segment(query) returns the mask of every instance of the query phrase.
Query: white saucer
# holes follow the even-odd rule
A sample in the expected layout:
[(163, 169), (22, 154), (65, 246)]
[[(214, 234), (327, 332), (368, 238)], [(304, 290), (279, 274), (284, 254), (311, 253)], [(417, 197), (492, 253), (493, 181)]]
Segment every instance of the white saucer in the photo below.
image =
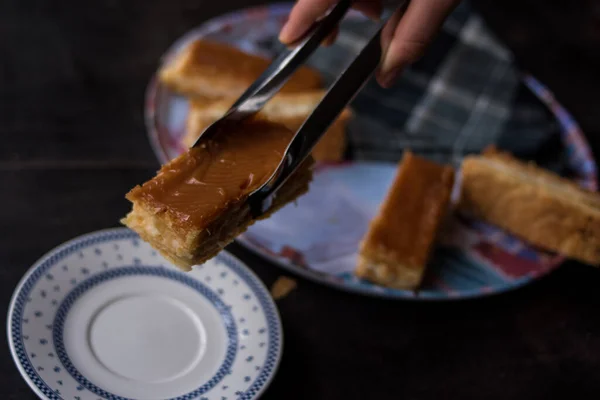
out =
[(7, 329), (10, 348), (19, 370), (32, 389), (43, 399), (95, 400), (100, 399), (219, 399), (255, 399), (265, 389), (275, 373), (282, 351), (282, 330), (277, 310), (268, 292), (255, 275), (237, 259), (225, 252), (189, 273), (177, 271), (134, 233), (124, 228), (93, 233), (75, 239), (53, 250), (36, 263), (18, 285), (10, 304)]

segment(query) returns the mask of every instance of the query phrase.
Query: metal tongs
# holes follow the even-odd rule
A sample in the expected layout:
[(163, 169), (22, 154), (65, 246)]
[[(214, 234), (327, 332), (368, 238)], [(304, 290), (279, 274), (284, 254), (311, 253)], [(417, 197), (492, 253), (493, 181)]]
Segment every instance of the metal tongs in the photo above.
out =
[[(353, 99), (370, 77), (378, 66), (381, 56), (380, 36), (384, 24), (382, 23), (363, 49), (347, 68), (332, 85), (308, 118), (296, 133), (288, 146), (280, 163), (266, 183), (251, 193), (247, 201), (254, 219), (259, 217), (269, 209), (278, 190), (298, 167), (309, 155), (318, 141), (343, 110)], [(215, 137), (223, 129), (224, 125), (237, 122), (255, 114), (275, 95), (293, 74), (334, 30), (352, 5), (352, 0), (342, 0), (328, 12), (329, 13), (314, 25), (298, 45), (281, 53), (264, 72), (229, 109), (224, 116), (205, 129), (193, 147), (197, 146), (200, 142)]]

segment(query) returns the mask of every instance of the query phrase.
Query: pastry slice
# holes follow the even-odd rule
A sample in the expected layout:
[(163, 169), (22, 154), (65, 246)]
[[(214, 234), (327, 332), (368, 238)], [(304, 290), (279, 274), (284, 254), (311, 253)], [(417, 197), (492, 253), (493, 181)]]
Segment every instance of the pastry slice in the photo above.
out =
[[(286, 125), (291, 131), (296, 132), (308, 117), (325, 94), (325, 90), (313, 90), (308, 92), (298, 93), (280, 93), (267, 103), (261, 111), (262, 117)], [(187, 132), (183, 139), (183, 143), (188, 147), (192, 146), (206, 127), (224, 115), (229, 108), (237, 99), (233, 98), (226, 98), (209, 103), (202, 99), (192, 100), (187, 122)], [(325, 161), (334, 162), (342, 160), (346, 144), (345, 135), (346, 126), (352, 115), (350, 109), (346, 108), (336, 120), (314, 148), (312, 154), (315, 161)]]
[(467, 156), (462, 163), (462, 177), (459, 209), (463, 212), (493, 224), (542, 249), (559, 253), (571, 258), (593, 265), (600, 265), (600, 196), (596, 193), (582, 189), (575, 183), (533, 164), (520, 161), (510, 155), (492, 148), (481, 155)]
[(429, 256), (433, 248), (436, 236), (447, 211), (454, 180), (454, 171), (452, 167), (440, 165), (414, 155), (407, 151), (404, 155), (393, 183), (376, 217), (371, 223), (369, 229), (360, 246), (356, 275), (375, 283), (396, 289), (416, 289), (421, 283)]
[[(135, 231), (165, 257), (184, 270), (190, 270), (193, 265), (200, 264), (214, 256), (254, 222), (247, 201), (248, 195), (263, 184), (275, 170), (293, 133), (282, 125), (259, 119), (251, 119), (233, 125), (214, 139), (189, 150), (162, 167), (156, 176), (142, 185), (132, 189), (126, 196), (133, 204), (133, 210), (121, 221)], [(287, 181), (280, 189), (271, 207), (263, 217), (265, 218), (278, 209), (307, 191), (312, 175), (311, 167), (312, 159), (308, 159)]]
[[(203, 97), (214, 99), (228, 96), (237, 98), (259, 77), (270, 64), (270, 60), (254, 55), (249, 54), (229, 45), (212, 41), (202, 40), (197, 40), (187, 46), (159, 71), (159, 77), (161, 81), (175, 92), (192, 97)], [(316, 71), (308, 67), (300, 67), (281, 90), (285, 92), (297, 92), (321, 87), (321, 78)]]

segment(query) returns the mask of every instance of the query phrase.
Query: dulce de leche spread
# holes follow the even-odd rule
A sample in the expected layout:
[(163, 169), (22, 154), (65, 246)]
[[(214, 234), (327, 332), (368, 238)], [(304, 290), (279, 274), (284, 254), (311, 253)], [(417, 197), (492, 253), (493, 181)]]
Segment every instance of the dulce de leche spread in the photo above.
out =
[(293, 133), (282, 125), (262, 120), (251, 119), (227, 127), (212, 140), (190, 149), (186, 152), (162, 167), (155, 177), (141, 186), (137, 186), (127, 194), (127, 198), (132, 201), (138, 200), (153, 208), (157, 212), (168, 212), (172, 220), (184, 226), (202, 228), (210, 223), (227, 207), (239, 201), (244, 201), (246, 196), (266, 182), (279, 164), (292, 137)]
[(378, 250), (383, 250), (388, 254), (394, 254), (396, 261), (408, 267), (424, 267), (435, 238), (436, 234), (447, 208), (454, 180), (454, 172), (452, 167), (439, 165), (423, 158), (418, 157), (407, 151), (404, 156), (397, 175), (376, 219), (372, 222), (368, 233), (361, 249), (364, 254), (373, 256)]

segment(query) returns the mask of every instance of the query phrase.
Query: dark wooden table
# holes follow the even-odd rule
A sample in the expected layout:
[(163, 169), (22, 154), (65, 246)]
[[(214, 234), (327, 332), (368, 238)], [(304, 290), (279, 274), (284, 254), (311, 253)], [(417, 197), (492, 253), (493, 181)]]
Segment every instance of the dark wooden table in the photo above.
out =
[[(67, 0), (5, 0), (0, 2), (0, 283), (3, 310), (18, 280), (35, 260), (51, 248), (79, 234), (114, 226), (130, 207), (123, 197), (126, 190), (152, 176), (158, 165), (147, 141), (142, 118), (143, 92), (162, 52), (180, 35), (212, 16), (259, 1), (155, 0), (100, 0), (92, 2)], [(570, 262), (555, 273), (523, 289), (487, 299), (438, 304), (385, 301), (344, 293), (299, 278), (299, 287), (279, 303), (285, 331), (285, 351), (279, 372), (264, 399), (436, 399), (440, 398), (489, 399), (596, 398), (600, 390), (600, 270)], [(548, 84), (581, 122), (598, 154), (600, 150), (599, 6), (592, 1), (582, 2), (527, 0), (496, 2), (488, 0), (476, 3), (495, 30), (514, 49), (521, 64)], [(35, 399), (34, 394), (20, 377), (5, 346), (0, 346), (0, 399)], [(230, 249), (243, 260), (269, 285), (284, 272), (235, 245)]]

